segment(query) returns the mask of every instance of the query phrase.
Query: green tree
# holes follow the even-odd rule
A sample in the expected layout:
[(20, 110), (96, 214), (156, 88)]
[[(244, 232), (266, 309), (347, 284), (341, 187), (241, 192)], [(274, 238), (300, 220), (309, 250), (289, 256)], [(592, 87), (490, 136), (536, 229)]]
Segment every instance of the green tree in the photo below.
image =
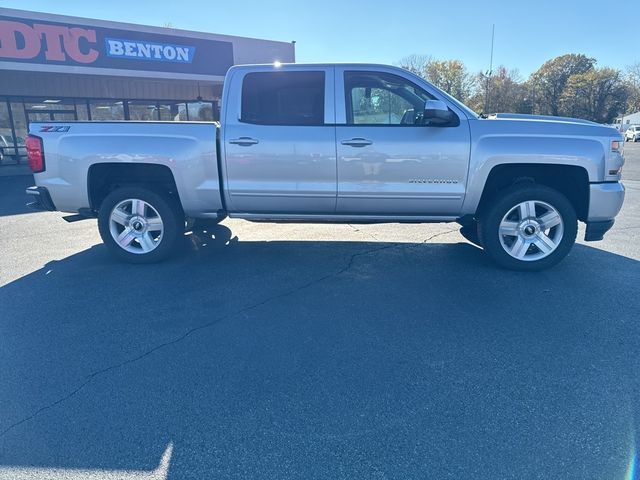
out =
[(424, 78), (433, 84), (461, 101), (465, 101), (472, 94), (475, 84), (475, 77), (469, 73), (464, 64), (459, 60), (434, 60), (430, 57), (426, 55), (421, 55), (413, 54), (401, 59), (398, 63), (399, 66), (411, 72)]
[(522, 82), (517, 70), (513, 70), (509, 71), (505, 66), (499, 66), (495, 74), (490, 77), (482, 73), (478, 74), (475, 82), (476, 88), (474, 94), (468, 101), (469, 106), (477, 112), (492, 113), (530, 113), (530, 108), (527, 103), (528, 99), (528, 90)]
[(600, 123), (611, 123), (620, 112), (624, 111), (628, 96), (628, 92), (620, 71), (609, 68), (595, 68), (585, 72), (572, 75), (568, 79), (560, 101), (561, 110), (564, 115), (582, 118)]
[(553, 115), (557, 115), (561, 114), (561, 99), (568, 81), (572, 75), (576, 75), (583, 74), (594, 68), (595, 60), (582, 54), (567, 54), (555, 58), (546, 62), (535, 72), (531, 76), (530, 81), (536, 91), (535, 93), (536, 101), (534, 108), (535, 113)]
[(459, 60), (432, 60), (426, 65), (425, 74), (426, 79), (439, 88), (461, 101), (465, 101), (472, 93), (475, 82), (475, 78), (468, 71), (463, 63)]

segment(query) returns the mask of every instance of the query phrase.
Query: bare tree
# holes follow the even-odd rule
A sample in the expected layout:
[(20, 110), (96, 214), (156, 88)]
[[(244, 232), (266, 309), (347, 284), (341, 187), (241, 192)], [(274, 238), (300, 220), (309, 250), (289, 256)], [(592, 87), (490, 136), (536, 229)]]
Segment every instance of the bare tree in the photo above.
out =
[(405, 57), (398, 62), (397, 65), (413, 73), (422, 77), (425, 77), (426, 69), (427, 65), (432, 61), (432, 57), (427, 55), (416, 54), (412, 54), (406, 57)]
[(626, 112), (621, 113), (632, 113), (640, 111), (640, 63), (636, 63), (627, 67), (624, 75), (624, 79), (627, 86), (628, 94), (628, 98), (626, 108)]

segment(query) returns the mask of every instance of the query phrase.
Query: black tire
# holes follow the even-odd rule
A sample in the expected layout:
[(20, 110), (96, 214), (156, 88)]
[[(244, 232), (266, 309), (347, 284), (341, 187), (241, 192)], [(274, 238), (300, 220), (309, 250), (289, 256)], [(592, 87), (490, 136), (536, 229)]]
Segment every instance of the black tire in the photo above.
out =
[[(143, 186), (128, 186), (119, 188), (107, 195), (100, 207), (98, 217), (98, 228), (103, 241), (113, 255), (126, 262), (140, 264), (158, 262), (167, 258), (175, 252), (177, 244), (184, 237), (184, 216), (178, 200), (166, 194), (159, 193)], [(126, 250), (116, 242), (111, 231), (110, 218), (116, 206), (129, 199), (141, 200), (147, 204), (146, 211), (150, 211), (149, 206), (154, 210), (160, 218), (162, 223), (162, 229), (161, 234), (150, 232), (158, 237), (154, 240), (154, 248), (147, 252), (133, 253)], [(131, 243), (134, 249), (138, 245), (142, 251), (142, 244), (135, 239)], [(114, 228), (134, 228), (131, 226), (122, 226), (114, 225)]]
[[(562, 260), (569, 252), (575, 242), (577, 231), (577, 217), (574, 207), (566, 197), (556, 190), (542, 185), (532, 184), (520, 184), (508, 188), (498, 193), (491, 202), (484, 210), (479, 223), (479, 235), (486, 253), (497, 263), (503, 267), (514, 270), (527, 271), (539, 271), (552, 267)], [(562, 236), (554, 250), (545, 257), (528, 261), (519, 259), (507, 253), (501, 242), (500, 225), (504, 217), (518, 205), (528, 201), (544, 202), (555, 209), (561, 218), (563, 231)], [(530, 245), (525, 251), (525, 255), (530, 252), (542, 254), (542, 250)]]
[(477, 221), (472, 222), (461, 226), (460, 230), (460, 234), (468, 241), (473, 244), (479, 247), (482, 247), (478, 230), (479, 227)]

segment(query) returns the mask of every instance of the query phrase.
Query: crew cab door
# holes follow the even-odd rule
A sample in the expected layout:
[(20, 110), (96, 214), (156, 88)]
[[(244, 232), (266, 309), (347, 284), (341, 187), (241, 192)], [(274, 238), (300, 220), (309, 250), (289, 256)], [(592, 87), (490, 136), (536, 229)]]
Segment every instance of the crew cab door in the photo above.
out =
[(335, 135), (334, 84), (333, 67), (287, 67), (266, 66), (233, 69), (227, 77), (229, 91), (225, 92), (226, 107), (222, 130), (222, 146), (225, 162), (227, 208), (232, 213), (334, 213), (337, 193)]
[(460, 120), (449, 126), (426, 126), (420, 119), (426, 99), (448, 100), (427, 84), (419, 85), (413, 77), (395, 69), (383, 70), (365, 66), (353, 67), (336, 67), (336, 91), (338, 195), (337, 213), (395, 215), (453, 216), (460, 214), (465, 193), (470, 147), (470, 136), (467, 117), (449, 101), (448, 106)]

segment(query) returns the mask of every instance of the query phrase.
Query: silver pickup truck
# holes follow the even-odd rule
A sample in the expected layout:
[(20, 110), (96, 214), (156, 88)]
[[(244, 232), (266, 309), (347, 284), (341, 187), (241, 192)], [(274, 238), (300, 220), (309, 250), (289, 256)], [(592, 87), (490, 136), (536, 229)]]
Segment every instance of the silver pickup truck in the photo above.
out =
[(100, 122), (31, 123), (26, 147), (37, 185), (27, 190), (39, 208), (75, 213), (71, 220), (96, 217), (103, 241), (119, 258), (138, 263), (158, 261), (171, 253), (192, 219), (222, 220), (225, 216), (250, 220), (310, 222), (460, 222), (462, 235), (484, 249), (498, 264), (511, 269), (538, 270), (552, 266), (565, 257), (576, 240), (578, 220), (586, 223), (586, 241), (601, 240), (623, 204), (624, 190), (621, 179), (623, 137), (614, 129), (578, 119), (498, 114), (485, 119), (419, 77), (396, 67), (358, 64), (233, 66), (226, 75), (222, 97), (220, 123)]

